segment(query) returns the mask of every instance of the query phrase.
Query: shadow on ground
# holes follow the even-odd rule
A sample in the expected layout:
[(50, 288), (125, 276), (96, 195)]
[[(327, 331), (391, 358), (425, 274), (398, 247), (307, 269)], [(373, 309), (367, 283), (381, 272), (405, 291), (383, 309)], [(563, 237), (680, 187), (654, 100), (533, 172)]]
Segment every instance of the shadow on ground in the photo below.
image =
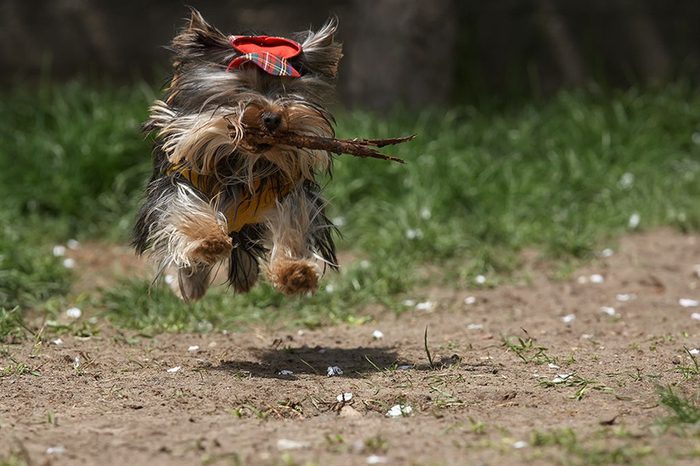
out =
[[(372, 348), (366, 347), (344, 348), (311, 347), (306, 346), (298, 348), (276, 348), (264, 349), (254, 348), (248, 349), (253, 358), (245, 360), (238, 360), (224, 361), (216, 366), (210, 366), (206, 369), (227, 371), (265, 378), (294, 379), (294, 375), (305, 374), (321, 375), (326, 376), (329, 367), (336, 366), (342, 369), (342, 374), (335, 374), (344, 377), (360, 377), (368, 373), (378, 372), (395, 367), (402, 364), (411, 364), (399, 360), (397, 353), (390, 348)], [(293, 375), (282, 375), (280, 371), (292, 371)]]

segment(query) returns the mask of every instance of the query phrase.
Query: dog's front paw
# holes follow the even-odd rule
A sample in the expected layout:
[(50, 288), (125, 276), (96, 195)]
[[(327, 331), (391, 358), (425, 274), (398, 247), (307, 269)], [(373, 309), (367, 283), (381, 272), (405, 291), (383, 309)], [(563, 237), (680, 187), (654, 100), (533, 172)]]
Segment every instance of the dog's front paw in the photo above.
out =
[(227, 235), (220, 235), (206, 237), (196, 241), (189, 253), (190, 260), (194, 263), (199, 263), (211, 265), (229, 254), (232, 248), (232, 239)]
[(268, 270), (269, 280), (276, 289), (286, 295), (293, 295), (304, 294), (308, 292), (314, 292), (318, 288), (319, 276), (318, 267), (310, 261), (302, 260), (282, 259), (271, 265)]

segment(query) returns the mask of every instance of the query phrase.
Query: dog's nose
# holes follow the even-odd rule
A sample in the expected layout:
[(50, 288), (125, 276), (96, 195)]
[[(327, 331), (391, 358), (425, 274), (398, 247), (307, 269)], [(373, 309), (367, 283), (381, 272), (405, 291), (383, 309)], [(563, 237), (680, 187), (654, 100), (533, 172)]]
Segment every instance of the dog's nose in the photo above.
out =
[(263, 112), (261, 118), (263, 123), (266, 129), (271, 133), (278, 129), (281, 123), (282, 119), (280, 113), (270, 112)]

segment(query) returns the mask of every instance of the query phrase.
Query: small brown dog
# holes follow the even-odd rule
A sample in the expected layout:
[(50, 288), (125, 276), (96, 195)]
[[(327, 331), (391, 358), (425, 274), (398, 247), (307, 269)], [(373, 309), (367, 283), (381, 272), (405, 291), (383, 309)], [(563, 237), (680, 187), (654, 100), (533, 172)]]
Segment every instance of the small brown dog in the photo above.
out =
[(154, 171), (134, 229), (134, 246), (139, 254), (148, 252), (159, 264), (159, 274), (170, 267), (177, 270), (180, 296), (187, 301), (201, 298), (209, 287), (214, 266), (228, 262), (228, 281), (237, 292), (247, 292), (256, 283), (261, 266), (275, 288), (288, 295), (314, 291), (324, 267), (338, 268), (333, 237), (335, 228), (324, 213), (325, 202), (315, 179), (317, 174), (331, 171), (332, 157), (327, 151), (303, 149), (282, 145), (249, 144), (243, 136), (248, 128), (273, 134), (279, 130), (304, 135), (334, 137), (333, 118), (324, 106), (332, 91), (342, 48), (334, 39), (336, 21), (330, 21), (317, 32), (298, 33), (293, 39), (264, 36), (227, 36), (207, 23), (196, 10), (192, 10), (189, 23), (172, 42), (174, 74), (163, 98), (153, 104), (144, 130), (155, 135)]

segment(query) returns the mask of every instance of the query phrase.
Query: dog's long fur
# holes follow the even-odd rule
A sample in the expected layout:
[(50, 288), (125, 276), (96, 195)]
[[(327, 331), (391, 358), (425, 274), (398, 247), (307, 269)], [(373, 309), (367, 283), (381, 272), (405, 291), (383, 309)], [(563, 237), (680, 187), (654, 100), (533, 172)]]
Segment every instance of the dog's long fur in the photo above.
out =
[(299, 33), (293, 38), (302, 44), (302, 53), (289, 61), (302, 75), (297, 78), (272, 76), (255, 67), (227, 71), (227, 66), (237, 53), (230, 44), (227, 36), (206, 22), (196, 10), (192, 10), (189, 23), (172, 41), (174, 74), (163, 98), (154, 103), (144, 129), (155, 136), (154, 169), (134, 230), (134, 246), (139, 254), (147, 253), (157, 261), (160, 273), (169, 268), (177, 268), (180, 294), (185, 301), (199, 299), (207, 290), (214, 267), (220, 262), (228, 261), (228, 281), (236, 291), (246, 292), (254, 285), (262, 268), (277, 289), (290, 295), (316, 290), (321, 269), (338, 267), (332, 235), (335, 229), (324, 213), (325, 203), (315, 178), (318, 173), (330, 173), (332, 162), (330, 154), (324, 151), (298, 149), (285, 146), (257, 147), (246, 145), (243, 136), (246, 128), (266, 128), (263, 117), (272, 113), (280, 118), (278, 129), (303, 134), (334, 137), (333, 118), (326, 108), (342, 53), (340, 44), (334, 40), (336, 22), (332, 20), (317, 32)]

